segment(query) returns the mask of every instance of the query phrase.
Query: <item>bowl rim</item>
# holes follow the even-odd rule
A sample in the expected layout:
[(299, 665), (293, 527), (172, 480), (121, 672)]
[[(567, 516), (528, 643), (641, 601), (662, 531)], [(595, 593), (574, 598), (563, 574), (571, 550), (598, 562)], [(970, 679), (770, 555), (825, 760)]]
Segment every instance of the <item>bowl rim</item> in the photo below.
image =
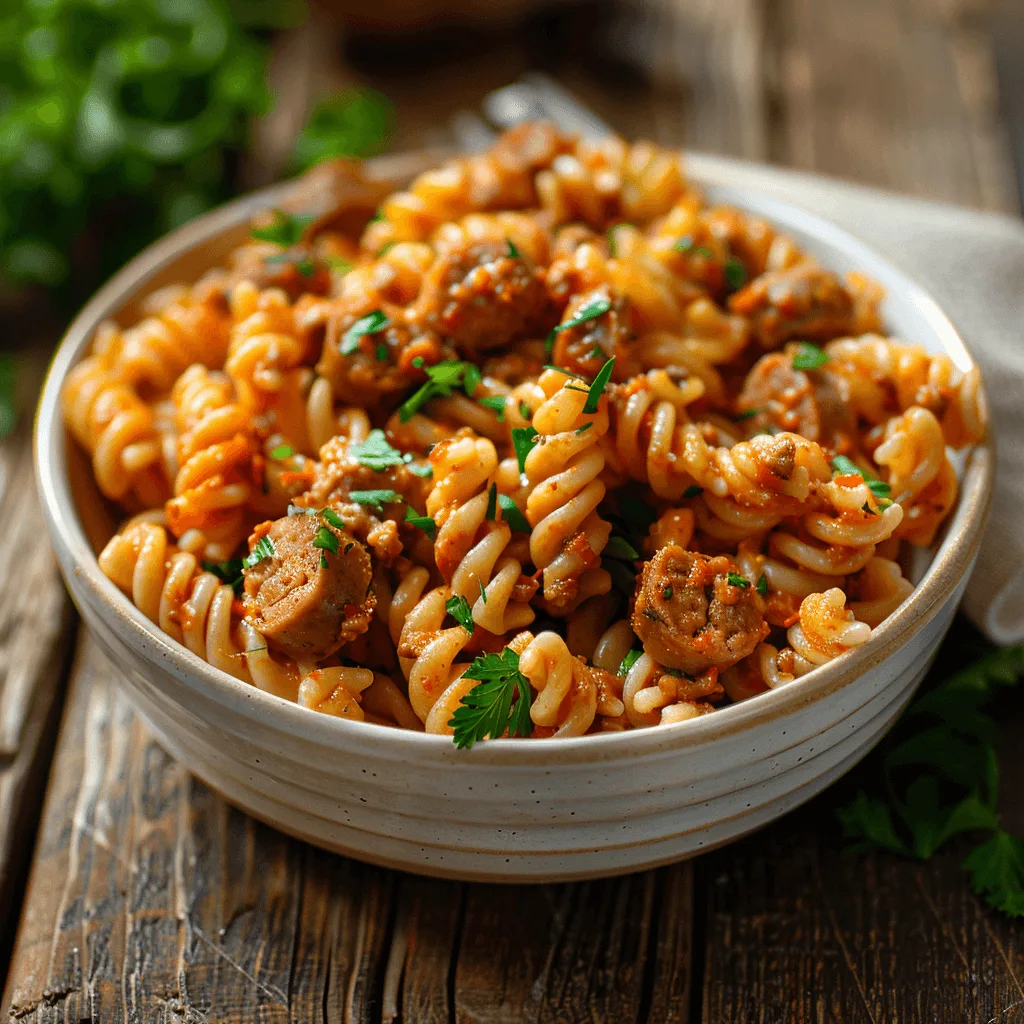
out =
[[(827, 698), (883, 662), (927, 625), (970, 570), (979, 547), (993, 492), (995, 453), (992, 431), (966, 455), (958, 496), (938, 550), (912, 594), (861, 646), (783, 686), (693, 720), (650, 728), (526, 743), (514, 738), (491, 740), (457, 751), (449, 737), (320, 715), (219, 670), (160, 631), (101, 571), (74, 504), (67, 470), (66, 435), (61, 409), (61, 391), (68, 372), (83, 357), (99, 323), (117, 312), (129, 300), (146, 294), (146, 285), (171, 262), (222, 233), (237, 228), (256, 213), (286, 203), (295, 182), (283, 182), (257, 190), (210, 211), (152, 243), (104, 284), (69, 325), (52, 359), (37, 408), (33, 441), (33, 457), (44, 517), (62, 572), (72, 591), (82, 586), (87, 604), (110, 621), (120, 637), (152, 664), (158, 660), (179, 682), (226, 710), (301, 739), (335, 748), (343, 738), (394, 745), (396, 755), (436, 756), (443, 762), (470, 764), (549, 765), (611, 760), (708, 743), (770, 723)], [(974, 363), (960, 335), (940, 306), (917, 282), (861, 240), (831, 222), (763, 190), (727, 185), (718, 188), (701, 174), (690, 173), (691, 180), (716, 192), (741, 209), (752, 209), (784, 228), (797, 230), (842, 253), (913, 305), (945, 347), (956, 346)]]

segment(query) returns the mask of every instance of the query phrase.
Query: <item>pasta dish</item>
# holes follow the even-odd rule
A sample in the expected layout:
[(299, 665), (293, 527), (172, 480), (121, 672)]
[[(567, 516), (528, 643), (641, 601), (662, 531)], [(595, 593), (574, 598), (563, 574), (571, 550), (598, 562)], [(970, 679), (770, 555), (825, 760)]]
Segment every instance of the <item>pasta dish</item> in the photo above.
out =
[(331, 161), (308, 173), (283, 208), (260, 215), (222, 268), (150, 295), (138, 323), (103, 325), (62, 393), (67, 429), (90, 456), (98, 488), (127, 519), (98, 557), (103, 572), (168, 636), (237, 679), (320, 713), (450, 736), (459, 747), (502, 736), (566, 737), (682, 722), (790, 682), (863, 643), (914, 589), (903, 568), (909, 547), (930, 547), (955, 500), (959, 483), (948, 453), (981, 441), (986, 429), (979, 376), (913, 343), (884, 336), (880, 287), (859, 273), (839, 277), (762, 219), (708, 202), (687, 179), (678, 152), (615, 138), (590, 143), (533, 122), (507, 132), (485, 153), (454, 159), (393, 193), (354, 163)]

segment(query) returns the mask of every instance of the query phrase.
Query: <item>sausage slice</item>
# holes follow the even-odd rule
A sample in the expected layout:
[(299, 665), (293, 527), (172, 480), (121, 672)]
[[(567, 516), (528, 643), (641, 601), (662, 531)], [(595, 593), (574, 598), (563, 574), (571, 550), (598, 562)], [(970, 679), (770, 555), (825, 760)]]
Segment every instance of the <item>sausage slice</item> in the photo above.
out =
[[(371, 560), (364, 546), (343, 530), (334, 529), (319, 516), (302, 514), (284, 517), (272, 523), (265, 534), (274, 544), (274, 555), (244, 570), (245, 609), (250, 622), (275, 648), (297, 659), (312, 660), (324, 658), (367, 629), (377, 600), (370, 591)], [(319, 530), (324, 528), (339, 541), (337, 553), (313, 545)]]
[(677, 545), (667, 545), (647, 562), (638, 581), (632, 624), (647, 653), (658, 663), (693, 675), (712, 667), (727, 668), (751, 653), (769, 631), (763, 615), (761, 600), (751, 585), (745, 588), (728, 583), (728, 574), (737, 570), (730, 558), (686, 551)]

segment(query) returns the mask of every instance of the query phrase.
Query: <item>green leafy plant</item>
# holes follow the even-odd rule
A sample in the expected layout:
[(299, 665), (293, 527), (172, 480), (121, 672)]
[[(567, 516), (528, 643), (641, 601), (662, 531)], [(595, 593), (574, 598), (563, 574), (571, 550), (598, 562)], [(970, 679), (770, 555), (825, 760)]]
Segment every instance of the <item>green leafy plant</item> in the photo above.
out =
[(293, 157), (294, 170), (304, 170), (323, 160), (334, 157), (355, 157), (364, 158), (378, 154), (385, 148), (394, 128), (395, 114), (390, 101), (380, 93), (368, 88), (358, 87), (349, 89), (327, 98), (315, 106), (307, 124), (296, 141)]
[(879, 849), (909, 857), (928, 859), (955, 836), (966, 833), (983, 837), (962, 863), (969, 872), (972, 889), (990, 905), (1011, 916), (1024, 916), (1024, 842), (1001, 828), (997, 807), (999, 774), (995, 745), (1000, 729), (986, 707), (1003, 689), (1016, 683), (1024, 671), (1024, 646), (993, 650), (912, 701), (896, 729), (878, 753), (885, 792), (871, 797), (863, 791), (836, 812), (852, 850)]

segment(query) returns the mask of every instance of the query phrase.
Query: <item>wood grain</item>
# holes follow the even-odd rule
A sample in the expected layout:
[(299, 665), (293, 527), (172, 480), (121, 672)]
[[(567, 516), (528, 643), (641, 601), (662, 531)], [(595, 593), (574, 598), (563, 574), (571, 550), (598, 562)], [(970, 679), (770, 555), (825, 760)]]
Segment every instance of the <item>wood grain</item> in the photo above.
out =
[(34, 484), (31, 451), (31, 414), (45, 365), (45, 347), (50, 335), (29, 334), (41, 347), (16, 354), (15, 431), (0, 443), (0, 566), (6, 579), (0, 589), (0, 979), (6, 967), (24, 873), (31, 851), (52, 740), (72, 624), (71, 610), (44, 532)]

